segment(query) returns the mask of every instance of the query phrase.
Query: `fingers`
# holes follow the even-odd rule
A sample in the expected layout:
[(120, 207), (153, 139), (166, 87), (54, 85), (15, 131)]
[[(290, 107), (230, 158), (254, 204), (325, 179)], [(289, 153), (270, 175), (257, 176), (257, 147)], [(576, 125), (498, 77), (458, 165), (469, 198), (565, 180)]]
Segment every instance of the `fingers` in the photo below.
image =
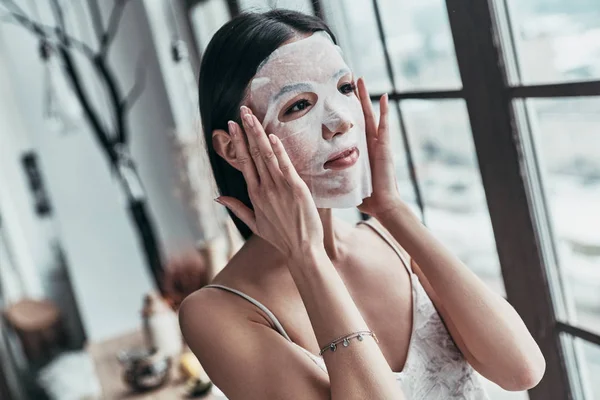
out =
[(263, 129), (256, 117), (252, 114), (249, 108), (242, 106), (241, 108), (242, 120), (244, 125), (244, 129), (248, 138), (250, 155), (254, 161), (261, 185), (268, 185), (273, 181), (270, 174), (268, 165), (271, 165), (271, 168), (277, 168), (272, 165), (276, 160), (270, 146)]
[(252, 113), (249, 109), (247, 109), (249, 114), (252, 115), (253, 123), (253, 131), (255, 135), (256, 142), (259, 148), (263, 161), (267, 167), (269, 172), (273, 178), (281, 175), (277, 158), (274, 153), (272, 145), (268, 138), (266, 133), (264, 129), (256, 117)]
[(359, 78), (357, 83), (361, 105), (363, 110), (363, 113), (365, 117), (365, 121), (367, 137), (371, 139), (376, 138), (377, 134), (377, 123), (375, 118), (371, 101), (364, 79), (362, 77)]
[(388, 97), (387, 93), (382, 95), (380, 99), (380, 113), (379, 124), (377, 134), (377, 141), (381, 143), (389, 143), (389, 125), (388, 121), (389, 105)]
[(236, 159), (245, 178), (246, 182), (249, 187), (257, 187), (259, 183), (258, 174), (253, 161), (251, 157), (245, 140), (243, 136), (242, 131), (238, 124), (229, 120), (228, 124), (230, 136), (232, 137), (236, 154)]
[(269, 139), (272, 145), (274, 153), (277, 159), (280, 173), (285, 181), (292, 187), (297, 186), (298, 184), (303, 182), (290, 160), (289, 156), (282, 143), (278, 137), (273, 134), (269, 135)]
[(249, 208), (243, 203), (239, 200), (235, 198), (231, 197), (222, 196), (215, 199), (218, 203), (226, 207), (252, 230), (252, 232), (257, 233), (256, 228), (256, 223), (255, 214), (253, 210)]

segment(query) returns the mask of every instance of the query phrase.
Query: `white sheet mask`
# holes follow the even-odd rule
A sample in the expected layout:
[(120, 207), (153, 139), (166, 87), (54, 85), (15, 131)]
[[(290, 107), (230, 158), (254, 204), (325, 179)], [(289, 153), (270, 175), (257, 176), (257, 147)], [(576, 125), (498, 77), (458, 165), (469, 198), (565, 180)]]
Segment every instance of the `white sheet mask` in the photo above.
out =
[[(279, 137), (290, 157), (292, 163), (309, 188), (318, 208), (350, 208), (361, 204), (363, 199), (371, 195), (372, 187), (364, 118), (360, 101), (352, 90), (352, 74), (344, 60), (340, 48), (334, 44), (327, 33), (320, 31), (308, 37), (279, 47), (262, 63), (250, 84), (250, 104), (257, 115), (264, 116), (262, 124), (266, 131)], [(325, 163), (333, 156), (352, 147), (357, 150), (358, 158), (353, 165), (340, 169), (326, 168)], [(308, 100), (308, 104), (301, 111), (297, 106), (299, 100)], [(295, 112), (285, 114), (293, 105)]]

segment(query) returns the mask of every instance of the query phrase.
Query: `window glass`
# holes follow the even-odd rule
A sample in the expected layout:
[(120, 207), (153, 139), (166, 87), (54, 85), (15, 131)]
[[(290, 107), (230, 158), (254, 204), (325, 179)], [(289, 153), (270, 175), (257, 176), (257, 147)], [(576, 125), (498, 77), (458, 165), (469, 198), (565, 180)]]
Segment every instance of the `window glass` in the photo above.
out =
[(569, 334), (562, 332), (560, 335), (561, 342), (564, 350), (565, 361), (570, 378), (571, 390), (573, 394), (573, 399), (578, 400), (595, 400), (600, 398), (600, 382), (597, 378), (600, 374), (600, 346)]
[(520, 69), (522, 82), (528, 84), (551, 83), (569, 81), (600, 80), (600, 0), (507, 0), (509, 15), (517, 56), (517, 63)]
[(401, 1), (395, 0), (379, 0), (382, 19), (389, 53), (392, 61), (397, 91), (437, 90), (460, 89), (462, 85), (457, 65), (453, 41), (444, 0)]
[(569, 323), (600, 333), (600, 232), (598, 228), (600, 224), (600, 97), (583, 98), (531, 99), (526, 101), (530, 116), (535, 143), (544, 177), (543, 184), (554, 235), (556, 248), (570, 316)]
[(600, 399), (600, 380), (597, 378), (600, 377), (600, 346), (595, 345), (582, 339), (574, 338), (575, 345), (581, 356), (581, 366), (580, 375), (583, 385), (585, 396), (585, 398), (590, 400), (595, 399)]
[(378, 32), (372, 0), (352, 0), (350, 7), (347, 1), (339, 0), (323, 1), (323, 10), (326, 20), (336, 36), (349, 64), (357, 76), (364, 76), (371, 94), (388, 92), (392, 87), (387, 73), (383, 48)]
[(401, 102), (401, 108), (409, 136), (409, 140), (414, 152), (416, 172), (421, 187), (425, 205), (425, 222), (432, 232), (487, 284), (501, 295), (505, 294), (494, 237), (476, 156), (465, 102), (458, 100), (407, 100)]

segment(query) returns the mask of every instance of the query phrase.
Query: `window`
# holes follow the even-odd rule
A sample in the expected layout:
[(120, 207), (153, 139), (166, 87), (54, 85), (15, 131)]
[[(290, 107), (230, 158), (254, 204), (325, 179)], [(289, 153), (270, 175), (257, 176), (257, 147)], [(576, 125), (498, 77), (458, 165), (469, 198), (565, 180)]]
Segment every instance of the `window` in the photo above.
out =
[(583, 391), (587, 399), (596, 399), (600, 398), (600, 382), (597, 378), (600, 374), (600, 347), (584, 340), (575, 337), (573, 340), (577, 350), (579, 350), (582, 354), (582, 362), (581, 364), (578, 378), (582, 381)]
[(524, 83), (533, 84), (600, 79), (600, 3), (596, 0), (555, 0), (551, 1), (533, 0), (509, 0), (508, 3), (518, 57), (518, 64), (521, 70)]
[(526, 101), (530, 112), (534, 137), (544, 178), (544, 187), (555, 239), (558, 261), (563, 278), (567, 300), (571, 305), (568, 322), (600, 333), (600, 230), (600, 207), (600, 97), (582, 98), (530, 99)]
[[(557, 345), (565, 354), (564, 362), (570, 377), (570, 392), (574, 399), (596, 399), (600, 392), (595, 377), (599, 373), (600, 351), (595, 344), (600, 344), (600, 235), (596, 228), (600, 220), (600, 91), (596, 82), (589, 82), (600, 78), (600, 2), (581, 0), (574, 1), (498, 0), (496, 5), (497, 21), (503, 40), (504, 57), (508, 66), (508, 80), (512, 85), (511, 94), (519, 98), (512, 103), (520, 123), (518, 133), (524, 143), (530, 141), (532, 151), (524, 153), (530, 166), (529, 177), (540, 192), (531, 191), (533, 211), (541, 217), (541, 225), (546, 227), (546, 234), (541, 233), (543, 253), (547, 261), (539, 267), (546, 270), (552, 298), (531, 294), (531, 301), (551, 302), (558, 324), (549, 328), (548, 333), (556, 335), (556, 331), (563, 332)], [(561, 378), (557, 372), (549, 372), (557, 382)]]
[(348, 62), (357, 76), (363, 76), (370, 90), (375, 93), (383, 93), (391, 90), (390, 78), (386, 71), (386, 64), (383, 46), (379, 36), (372, 0), (353, 0), (352, 7), (344, 6), (344, 0), (334, 0), (323, 2), (323, 9), (326, 21), (329, 23), (341, 46)]
[(380, 0), (381, 15), (385, 36), (396, 79), (396, 90), (401, 91), (460, 89), (462, 85), (456, 62), (455, 52), (445, 7), (444, 0), (407, 1), (387, 0)]

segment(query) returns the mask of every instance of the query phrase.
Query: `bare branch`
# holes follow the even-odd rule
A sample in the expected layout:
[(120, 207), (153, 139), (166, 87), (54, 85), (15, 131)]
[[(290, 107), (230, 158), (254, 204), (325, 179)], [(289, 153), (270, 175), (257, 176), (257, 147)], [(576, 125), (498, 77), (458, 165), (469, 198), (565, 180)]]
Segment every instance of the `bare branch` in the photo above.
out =
[(52, 7), (52, 10), (54, 14), (58, 24), (59, 29), (57, 29), (57, 34), (59, 34), (59, 30), (62, 31), (62, 34), (66, 35), (66, 26), (63, 9), (62, 8), (59, 2), (59, 0), (50, 0), (50, 3)]
[(105, 32), (102, 36), (100, 47), (100, 52), (103, 57), (105, 57), (110, 45), (112, 41), (115, 37), (117, 32), (120, 25), (120, 21), (122, 17), (126, 3), (130, 0), (115, 0), (114, 5), (112, 9), (109, 17), (108, 26)]
[(23, 16), (27, 15), (26, 14), (22, 8), (17, 5), (14, 1), (10, 0), (2, 0), (2, 2), (4, 6), (11, 14), (12, 15), (17, 14)]
[(81, 77), (78, 72), (74, 62), (67, 48), (63, 47), (58, 50), (65, 64), (65, 72), (71, 83), (89, 121), (92, 127), (92, 131), (99, 143), (105, 151), (107, 156), (109, 159), (112, 166), (115, 166), (117, 162), (117, 157), (107, 131), (103, 127), (98, 116), (97, 112), (93, 107), (89, 96), (86, 92)]
[[(127, 128), (124, 119), (124, 114), (121, 108), (121, 101), (122, 97), (119, 88), (117, 80), (113, 72), (109, 67), (102, 51), (97, 54), (92, 54), (92, 62), (98, 74), (102, 77), (102, 81), (106, 88), (113, 108), (112, 111), (116, 120), (116, 126), (114, 131), (118, 139), (127, 137), (125, 131)], [(49, 0), (58, 23), (57, 33), (65, 44), (67, 49), (72, 43), (65, 32), (66, 27), (63, 10), (60, 5), (59, 0)], [(114, 157), (112, 145), (107, 144), (112, 142), (106, 131), (101, 133), (106, 136), (102, 138), (105, 142), (102, 143), (110, 157)], [(68, 51), (64, 51), (63, 61), (75, 64)], [(74, 67), (72, 68), (74, 75), (71, 80), (79, 80), (77, 73)]]
[(88, 8), (90, 10), (90, 14), (93, 28), (98, 42), (100, 45), (104, 31), (103, 23), (102, 18), (102, 14), (98, 0), (87, 0)]
[[(134, 84), (124, 100), (122, 102), (122, 109), (124, 113), (128, 112), (133, 106), (139, 98), (143, 92), (146, 86), (147, 70), (145, 62), (147, 52), (143, 51), (140, 55), (137, 61), (136, 66), (136, 79)], [(120, 140), (126, 140), (126, 138), (120, 138)]]
[(26, 16), (18, 6), (9, 0), (1, 0), (5, 7), (13, 9), (15, 11), (10, 11), (5, 20), (6, 22), (17, 23), (25, 28), (29, 30), (41, 39), (54, 39), (59, 46), (69, 47), (71, 45), (92, 60), (94, 53), (93, 51), (89, 46), (75, 38), (69, 36), (61, 29), (42, 24), (33, 20)]
[(137, 100), (145, 88), (147, 71), (145, 64), (146, 57), (145, 56), (146, 52), (143, 53), (138, 59), (136, 66), (136, 80), (133, 86), (126, 97), (123, 102), (123, 109), (126, 111), (130, 109), (134, 104)]
[[(11, 0), (2, 0), (3, 6), (7, 9), (8, 13), (6, 16), (7, 18), (7, 22), (17, 22), (26, 28), (30, 30), (35, 34), (40, 37), (45, 37), (49, 35), (39, 24), (27, 17), (22, 8), (21, 8)], [(8, 18), (10, 15), (10, 19)]]
[(118, 138), (127, 136), (123, 133), (127, 128), (124, 119), (124, 114), (122, 111), (121, 101), (122, 97), (120, 89), (116, 76), (109, 67), (105, 59), (99, 54), (97, 54), (94, 59), (94, 67), (96, 68), (97, 72), (102, 78), (102, 82), (106, 87), (111, 104), (116, 123), (115, 131)]
[[(128, 135), (125, 120), (126, 110), (130, 108), (139, 96), (145, 84), (145, 74), (139, 61), (136, 73), (142, 77), (134, 85), (129, 94), (124, 99), (121, 94), (116, 77), (108, 65), (105, 57), (109, 47), (117, 31), (124, 7), (128, 0), (115, 0), (115, 5), (111, 13), (109, 26), (103, 37), (100, 50), (97, 54), (86, 44), (68, 35), (66, 31), (66, 25), (64, 11), (60, 4), (59, 0), (49, 0), (58, 25), (54, 27), (41, 24), (30, 19), (13, 0), (0, 0), (10, 14), (11, 22), (16, 22), (32, 32), (41, 39), (51, 41), (56, 44), (60, 57), (64, 63), (65, 73), (72, 84), (97, 137), (97, 138), (113, 163), (116, 159), (113, 149), (114, 143), (125, 143)], [(110, 132), (103, 128), (84, 88), (73, 58), (70, 49), (76, 49), (84, 53), (91, 61), (107, 90), (116, 122), (113, 132), (116, 137), (111, 141)]]

